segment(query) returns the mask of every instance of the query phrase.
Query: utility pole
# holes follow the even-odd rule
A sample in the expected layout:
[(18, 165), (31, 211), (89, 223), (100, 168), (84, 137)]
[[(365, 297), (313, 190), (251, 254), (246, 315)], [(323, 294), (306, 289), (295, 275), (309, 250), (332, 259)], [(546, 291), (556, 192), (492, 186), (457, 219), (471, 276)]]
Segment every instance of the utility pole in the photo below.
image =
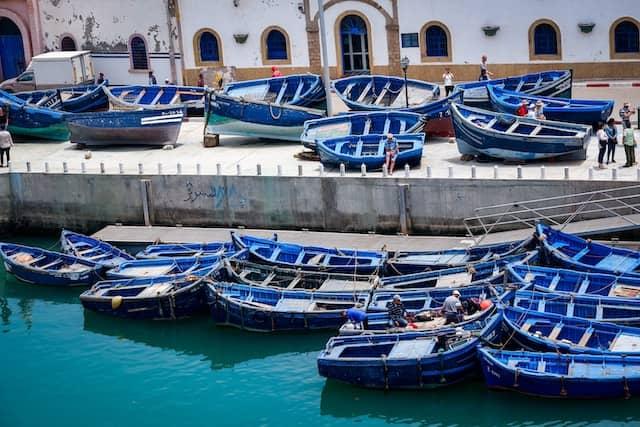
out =
[(330, 79), (328, 58), (327, 43), (326, 36), (324, 15), (323, 0), (317, 0), (318, 5), (318, 9), (321, 50), (322, 50), (322, 56), (323, 80), (326, 96), (327, 116), (333, 116), (333, 109), (330, 88)]

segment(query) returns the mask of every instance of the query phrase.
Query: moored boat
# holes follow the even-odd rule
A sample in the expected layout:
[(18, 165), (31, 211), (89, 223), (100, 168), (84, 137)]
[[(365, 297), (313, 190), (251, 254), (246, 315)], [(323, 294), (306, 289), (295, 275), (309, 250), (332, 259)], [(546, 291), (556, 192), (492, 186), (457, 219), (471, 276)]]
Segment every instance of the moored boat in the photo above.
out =
[(586, 156), (586, 150), (591, 138), (591, 127), (584, 125), (545, 121), (493, 112), (453, 103), (450, 108), (459, 152), (464, 155), (483, 156), (514, 161), (524, 161), (560, 157), (585, 160)]
[(220, 265), (220, 255), (207, 255), (199, 257), (185, 257), (169, 258), (147, 259), (128, 261), (122, 263), (116, 267), (111, 269), (106, 272), (108, 278), (113, 279), (162, 276), (172, 276), (186, 274), (204, 268), (208, 268)]
[(4, 107), (8, 109), (10, 118), (7, 130), (13, 135), (22, 137), (44, 139), (58, 141), (65, 141), (69, 139), (69, 130), (66, 119), (70, 114), (59, 111), (46, 108), (37, 107), (30, 105), (25, 101), (11, 94), (0, 90), (0, 102)]
[(210, 242), (206, 243), (191, 243), (169, 244), (154, 244), (150, 245), (136, 254), (136, 259), (172, 258), (177, 257), (190, 257), (208, 255), (224, 255), (228, 256), (235, 252), (235, 245), (231, 242)]
[(112, 268), (126, 261), (133, 260), (134, 257), (123, 251), (103, 241), (78, 233), (63, 229), (60, 238), (61, 247), (64, 252), (86, 260), (94, 262), (106, 268)]
[(204, 109), (204, 98), (205, 92), (204, 87), (167, 85), (135, 85), (133, 86), (118, 86), (104, 87), (103, 91), (108, 100), (112, 110), (137, 110), (141, 108), (148, 109), (163, 109), (168, 106), (185, 108), (188, 116), (202, 116)]
[(47, 108), (69, 112), (78, 113), (98, 110), (108, 106), (108, 99), (103, 89), (104, 83), (99, 85), (92, 85), (68, 87), (56, 89), (21, 92), (15, 94), (15, 96), (25, 101), (34, 107)]
[[(386, 160), (385, 145), (388, 136), (377, 134), (355, 136), (347, 136), (321, 140), (316, 143), (316, 148), (322, 163), (330, 165), (345, 164), (346, 167), (354, 169), (360, 168), (364, 164), (368, 170), (374, 170), (382, 168)], [(395, 135), (399, 152), (394, 163), (399, 167), (407, 164), (415, 166), (420, 164), (423, 150), (425, 134), (420, 133), (416, 134), (407, 134)]]
[(322, 80), (319, 75), (309, 74), (296, 74), (285, 76), (251, 80), (233, 82), (226, 85), (222, 93), (230, 97), (241, 98), (248, 101), (261, 101), (271, 103), (278, 105), (288, 105), (306, 107), (319, 108), (324, 109), (325, 96), (325, 92)]

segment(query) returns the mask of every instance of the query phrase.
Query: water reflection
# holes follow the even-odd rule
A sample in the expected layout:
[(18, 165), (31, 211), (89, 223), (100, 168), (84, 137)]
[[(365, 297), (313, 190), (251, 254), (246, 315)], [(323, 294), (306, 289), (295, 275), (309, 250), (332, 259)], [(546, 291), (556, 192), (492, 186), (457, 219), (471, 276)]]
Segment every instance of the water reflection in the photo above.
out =
[(216, 327), (206, 316), (174, 322), (156, 321), (135, 321), (113, 318), (93, 312), (84, 311), (84, 330), (103, 335), (126, 339), (151, 346), (188, 355), (201, 355), (209, 361), (213, 370), (231, 367), (239, 363), (285, 353), (303, 353), (322, 350), (331, 333), (271, 335), (251, 333), (234, 329)]

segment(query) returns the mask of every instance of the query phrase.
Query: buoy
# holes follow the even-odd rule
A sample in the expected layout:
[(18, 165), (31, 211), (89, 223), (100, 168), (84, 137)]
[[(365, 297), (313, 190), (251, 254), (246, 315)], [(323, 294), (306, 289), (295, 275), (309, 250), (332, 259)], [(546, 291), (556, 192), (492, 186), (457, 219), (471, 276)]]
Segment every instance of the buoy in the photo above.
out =
[(113, 297), (111, 302), (112, 308), (113, 310), (117, 309), (121, 306), (122, 302), (122, 296), (116, 296), (114, 297)]
[(491, 301), (485, 299), (480, 302), (480, 306), (481, 310), (485, 310), (489, 308), (493, 305)]

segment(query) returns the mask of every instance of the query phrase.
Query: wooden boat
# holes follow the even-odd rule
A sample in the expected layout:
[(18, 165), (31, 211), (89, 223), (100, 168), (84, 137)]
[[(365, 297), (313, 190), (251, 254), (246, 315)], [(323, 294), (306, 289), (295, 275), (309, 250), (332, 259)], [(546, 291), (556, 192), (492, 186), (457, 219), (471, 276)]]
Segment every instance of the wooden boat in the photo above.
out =
[(491, 280), (491, 282), (498, 283), (504, 281), (504, 267), (508, 265), (521, 264), (526, 264), (534, 262), (538, 256), (538, 250), (527, 252), (504, 256), (500, 258), (446, 269), (442, 269), (419, 273), (400, 275), (388, 276), (381, 278), (378, 288), (392, 290), (405, 290), (439, 287), (461, 287), (470, 285), (479, 281)]
[(104, 87), (103, 91), (109, 102), (111, 109), (115, 111), (121, 110), (128, 111), (135, 111), (141, 108), (148, 109), (164, 109), (167, 107), (185, 107), (188, 116), (202, 116), (204, 109), (204, 101), (205, 89), (202, 87), (186, 86), (164, 85), (136, 85), (134, 86), (118, 86)]
[(561, 232), (543, 224), (537, 224), (536, 233), (542, 249), (549, 262), (571, 269), (586, 272), (593, 272), (626, 276), (640, 279), (640, 252), (621, 248), (616, 248), (586, 240), (570, 234)]
[(208, 255), (199, 257), (185, 257), (169, 258), (147, 259), (128, 261), (122, 263), (118, 266), (107, 271), (106, 274), (109, 279), (119, 279), (143, 277), (170, 276), (185, 274), (204, 268), (209, 268), (214, 266), (219, 267), (220, 259), (220, 255)]
[(628, 398), (640, 394), (640, 356), (600, 355), (564, 355), (556, 353), (543, 353), (520, 351), (507, 351), (495, 350), (479, 347), (478, 354), (486, 383), (489, 388), (515, 391), (521, 393), (540, 397), (570, 399)]
[(391, 292), (383, 290), (374, 290), (366, 310), (362, 315), (366, 319), (362, 321), (348, 320), (339, 330), (339, 335), (352, 335), (382, 333), (412, 332), (437, 329), (445, 326), (446, 320), (441, 311), (445, 299), (451, 295), (454, 289), (458, 290), (461, 294), (461, 300), (465, 309), (465, 313), (463, 323), (473, 322), (492, 313), (496, 309), (492, 303), (481, 306), (482, 301), (493, 299), (503, 294), (504, 288), (500, 286), (494, 286), (487, 282), (477, 282), (477, 284), (458, 288), (433, 288), (424, 290), (399, 292), (405, 308), (414, 318), (406, 327), (399, 327), (392, 324), (387, 311), (387, 305), (393, 298), (398, 291)]
[(636, 278), (571, 270), (527, 265), (514, 265), (508, 264), (506, 268), (509, 283), (513, 283), (521, 287), (544, 292), (563, 293), (577, 295), (589, 295), (620, 298), (640, 299), (640, 278)]
[(330, 273), (319, 271), (306, 271), (298, 269), (274, 267), (256, 263), (249, 261), (248, 249), (245, 249), (239, 253), (224, 259), (224, 268), (221, 272), (225, 281), (263, 287), (272, 287), (290, 290), (315, 290), (325, 292), (366, 292), (375, 287), (379, 279), (375, 276)]
[[(316, 149), (323, 164), (334, 165), (345, 164), (347, 168), (358, 169), (363, 164), (370, 170), (381, 169), (385, 162), (386, 156), (385, 149), (386, 135), (376, 134), (354, 136), (348, 136), (319, 140), (316, 145)], [(399, 150), (395, 164), (400, 167), (406, 164), (415, 166), (420, 164), (424, 144), (425, 134), (420, 133), (416, 134), (403, 134), (395, 136)]]
[(324, 110), (325, 96), (324, 86), (320, 76), (312, 74), (297, 74), (284, 76), (252, 80), (233, 82), (226, 85), (222, 93), (227, 96), (236, 98), (240, 98), (246, 101), (259, 101), (277, 105), (283, 105), (318, 108)]
[(83, 259), (94, 262), (106, 268), (112, 268), (119, 265), (123, 262), (135, 259), (134, 257), (123, 251), (105, 242), (82, 234), (63, 229), (61, 233), (60, 240), (61, 247), (64, 252)]
[(245, 330), (260, 332), (291, 331), (326, 329), (338, 329), (344, 322), (345, 311), (355, 306), (366, 306), (370, 293), (308, 291), (302, 290), (290, 291), (286, 290), (222, 282), (206, 284), (207, 297), (213, 319), (219, 325), (233, 326)]
[(539, 101), (543, 103), (543, 112), (547, 120), (574, 123), (579, 123), (592, 125), (601, 122), (605, 123), (611, 115), (614, 105), (614, 101), (610, 100), (586, 100), (554, 98), (531, 95), (502, 89), (496, 86), (488, 85), (487, 90), (494, 110), (513, 115), (521, 104), (523, 100), (530, 104), (534, 104)]
[(414, 252), (396, 251), (390, 255), (387, 264), (386, 273), (402, 275), (456, 267), (465, 266), (469, 264), (498, 259), (502, 257), (525, 252), (536, 247), (534, 239), (527, 239), (520, 241), (487, 245), (474, 246), (467, 248), (459, 248), (437, 251), (424, 251)]
[(421, 115), (409, 112), (391, 111), (375, 111), (361, 113), (345, 114), (313, 120), (305, 121), (303, 133), (300, 138), (305, 147), (316, 150), (316, 140), (323, 140), (352, 135), (386, 134), (391, 133), (395, 135), (403, 134), (420, 133), (426, 124)]
[(79, 286), (89, 286), (100, 280), (100, 275), (102, 268), (99, 264), (73, 256), (29, 246), (7, 243), (0, 243), (0, 255), (3, 259), (6, 271), (22, 281), (31, 284), (60, 287)]
[(70, 142), (86, 146), (141, 145), (156, 146), (175, 145), (179, 134), (184, 114), (183, 107), (164, 107), (160, 109), (141, 109), (134, 111), (112, 111), (74, 114), (67, 117), (68, 126), (70, 131)]
[(453, 103), (451, 107), (452, 119), (459, 151), (462, 155), (478, 155), (506, 160), (523, 161), (560, 157), (585, 160), (586, 156), (586, 150), (591, 138), (591, 127), (584, 125), (545, 121), (492, 112)]
[(466, 324), (459, 328), (443, 328), (427, 332), (410, 332), (398, 334), (390, 334), (335, 337), (329, 340), (317, 360), (319, 374), (324, 377), (363, 387), (383, 389), (430, 388), (454, 384), (473, 376), (478, 372), (479, 366), (476, 354), (476, 347), (482, 342), (497, 342), (501, 337), (500, 329), (501, 321), (500, 314)]
[(366, 275), (375, 274), (383, 269), (386, 258), (386, 252), (366, 251), (347, 249), (334, 249), (322, 247), (304, 246), (292, 243), (281, 242), (244, 235), (240, 235), (232, 232), (232, 239), (238, 249), (248, 249), (250, 259), (261, 264), (287, 268), (298, 268), (310, 271), (320, 271), (332, 273), (341, 273)]
[(519, 290), (515, 293), (514, 306), (527, 310), (558, 314), (569, 317), (577, 317), (602, 322), (606, 322), (634, 326), (640, 326), (640, 300), (588, 295), (576, 295), (548, 292), (539, 292), (527, 290)]
[(487, 88), (489, 85), (506, 90), (524, 93), (530, 95), (563, 98), (571, 98), (572, 88), (572, 73), (569, 69), (560, 71), (547, 71), (493, 80), (469, 82), (456, 85), (454, 92), (463, 92), (463, 101), (465, 105), (469, 105), (488, 108), (491, 104)]
[(103, 89), (104, 83), (99, 85), (76, 86), (67, 88), (33, 91), (16, 93), (15, 96), (23, 100), (34, 107), (47, 108), (69, 112), (77, 113), (94, 111), (108, 107), (108, 99)]
[(30, 105), (25, 101), (15, 96), (4, 91), (0, 90), (0, 102), (4, 107), (8, 109), (10, 118), (7, 130), (14, 136), (43, 139), (58, 141), (65, 141), (69, 139), (69, 130), (66, 121), (68, 114), (63, 112), (45, 108), (37, 107)]
[(210, 267), (183, 274), (168, 276), (149, 277), (100, 281), (80, 295), (80, 300), (85, 309), (117, 317), (136, 319), (168, 319), (173, 320), (188, 317), (202, 312), (206, 312), (207, 306), (204, 290), (204, 284), (210, 279), (213, 269)]
[(610, 323), (599, 322), (573, 317), (568, 317), (557, 314), (545, 313), (513, 307), (507, 307), (503, 310), (504, 325), (508, 336), (512, 337), (513, 341), (526, 349), (534, 351), (555, 351), (565, 353), (577, 353), (596, 354), (611, 353), (640, 355), (640, 328), (622, 326)]
[(358, 75), (332, 81), (332, 86), (338, 96), (351, 110), (362, 111), (388, 110), (388, 109), (413, 112), (421, 114), (425, 114), (434, 108), (430, 104), (439, 98), (439, 85), (417, 80), (407, 79), (405, 87), (405, 79), (399, 77), (378, 75)]
[(235, 245), (231, 242), (211, 242), (207, 243), (193, 243), (171, 244), (156, 244), (150, 245), (136, 254), (136, 258), (141, 259), (170, 258), (179, 257), (190, 257), (208, 255), (232, 255), (235, 251)]

